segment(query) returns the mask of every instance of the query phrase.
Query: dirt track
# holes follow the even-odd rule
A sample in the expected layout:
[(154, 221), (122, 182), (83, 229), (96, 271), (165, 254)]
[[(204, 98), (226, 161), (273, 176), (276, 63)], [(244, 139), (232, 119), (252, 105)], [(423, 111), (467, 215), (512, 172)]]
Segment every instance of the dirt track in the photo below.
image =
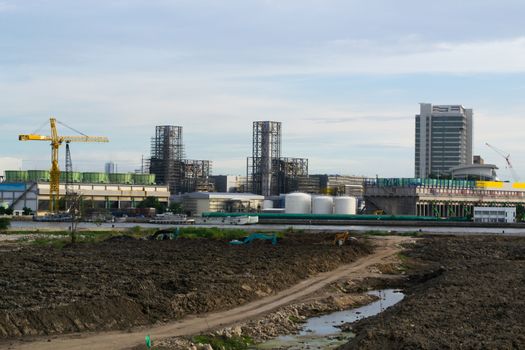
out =
[(525, 239), (504, 237), (435, 237), (419, 241), (407, 254), (417, 263), (420, 272), (413, 276), (412, 286), (406, 289), (407, 296), (402, 302), (383, 312), (380, 316), (361, 321), (353, 327), (358, 337), (342, 348), (346, 350), (362, 349), (525, 349), (525, 336), (523, 332), (525, 325)]
[(130, 332), (110, 332), (95, 334), (78, 335), (52, 338), (50, 342), (45, 340), (23, 344), (15, 342), (11, 348), (24, 349), (127, 349), (143, 342), (145, 334), (149, 334), (155, 339), (172, 336), (193, 334), (223, 325), (230, 324), (257, 316), (286, 304), (300, 299), (312, 293), (343, 277), (355, 276), (360, 277), (367, 273), (365, 268), (376, 264), (384, 258), (396, 253), (399, 249), (394, 244), (400, 241), (400, 237), (382, 241), (381, 247), (373, 255), (362, 258), (353, 263), (342, 266), (335, 270), (319, 274), (279, 293), (227, 311), (212, 313), (198, 317), (188, 317), (173, 323), (145, 328)]
[[(56, 334), (127, 329), (159, 323), (164, 323), (193, 314), (200, 314), (230, 309), (275, 293), (321, 272), (330, 271), (370, 253), (369, 245), (360, 243), (338, 248), (331, 244), (332, 234), (290, 235), (276, 246), (260, 242), (244, 247), (233, 247), (222, 241), (199, 240), (155, 241), (150, 242), (131, 240), (75, 245), (59, 249), (32, 246), (6, 245), (0, 247), (0, 286), (3, 297), (0, 301), (0, 333), (4, 339), (0, 341), (0, 347), (27, 341), (29, 336), (47, 335), (46, 341)], [(301, 283), (297, 297), (302, 295), (305, 285)], [(320, 280), (319, 288), (332, 279)]]

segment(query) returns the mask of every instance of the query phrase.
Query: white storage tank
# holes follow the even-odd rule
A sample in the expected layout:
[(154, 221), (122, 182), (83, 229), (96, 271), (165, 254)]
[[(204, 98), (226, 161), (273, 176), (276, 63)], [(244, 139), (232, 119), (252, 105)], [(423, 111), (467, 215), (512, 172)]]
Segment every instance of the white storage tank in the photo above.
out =
[(274, 206), (273, 200), (264, 200), (263, 203), (263, 209), (272, 209)]
[(286, 194), (285, 201), (285, 213), (290, 214), (311, 214), (311, 195), (304, 193), (296, 192), (294, 193)]
[(315, 214), (333, 214), (333, 197), (327, 196), (315, 196), (312, 200), (312, 213)]
[(344, 214), (355, 215), (356, 213), (356, 209), (357, 201), (355, 197), (349, 196), (344, 196), (340, 197), (335, 197), (334, 200), (334, 213), (337, 214)]

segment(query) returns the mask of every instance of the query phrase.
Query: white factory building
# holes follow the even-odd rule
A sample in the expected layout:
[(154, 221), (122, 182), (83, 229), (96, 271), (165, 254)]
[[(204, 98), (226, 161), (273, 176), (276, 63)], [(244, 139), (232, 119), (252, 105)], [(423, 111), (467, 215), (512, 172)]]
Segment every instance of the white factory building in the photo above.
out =
[[(138, 203), (148, 197), (153, 197), (158, 198), (159, 202), (168, 204), (170, 194), (167, 186), (157, 185), (106, 184), (76, 183), (78, 184), (70, 184), (72, 191), (82, 195), (83, 203), (89, 203), (93, 208), (106, 209), (122, 209), (133, 208)], [(47, 213), (49, 209), (49, 200), (50, 186), (49, 182), (30, 182), (8, 183), (0, 183), (0, 205), (11, 207), (15, 211), (21, 210), (25, 207), (40, 215)], [(60, 184), (60, 195), (65, 195), (65, 186)]]

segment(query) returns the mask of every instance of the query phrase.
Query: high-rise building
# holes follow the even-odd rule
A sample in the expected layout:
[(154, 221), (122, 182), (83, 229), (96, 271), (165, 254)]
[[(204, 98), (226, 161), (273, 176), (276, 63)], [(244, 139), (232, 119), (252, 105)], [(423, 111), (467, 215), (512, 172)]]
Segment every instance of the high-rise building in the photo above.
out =
[(112, 174), (117, 172), (117, 164), (112, 161), (110, 161), (105, 163), (105, 173)]
[(473, 113), (472, 109), (466, 109), (460, 105), (434, 105), (426, 103), (420, 103), (420, 114), (415, 116), (415, 177), (420, 178), (426, 178), (432, 176), (438, 177), (447, 174), (449, 169), (456, 166), (472, 164), (473, 122)]

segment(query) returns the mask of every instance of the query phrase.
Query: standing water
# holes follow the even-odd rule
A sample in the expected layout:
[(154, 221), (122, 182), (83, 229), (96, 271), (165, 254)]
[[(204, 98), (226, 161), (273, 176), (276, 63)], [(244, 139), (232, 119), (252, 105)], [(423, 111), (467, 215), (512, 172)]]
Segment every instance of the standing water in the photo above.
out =
[(257, 345), (255, 349), (274, 349), (279, 348), (292, 349), (317, 348), (328, 349), (335, 348), (348, 341), (352, 334), (344, 333), (336, 326), (345, 323), (351, 323), (361, 319), (379, 314), (387, 308), (397, 303), (403, 299), (404, 295), (401, 291), (392, 289), (370, 291), (368, 294), (376, 296), (380, 299), (376, 301), (361, 307), (344, 311), (340, 311), (325, 315), (308, 319), (300, 332), (296, 335), (291, 335), (281, 336), (264, 343)]

